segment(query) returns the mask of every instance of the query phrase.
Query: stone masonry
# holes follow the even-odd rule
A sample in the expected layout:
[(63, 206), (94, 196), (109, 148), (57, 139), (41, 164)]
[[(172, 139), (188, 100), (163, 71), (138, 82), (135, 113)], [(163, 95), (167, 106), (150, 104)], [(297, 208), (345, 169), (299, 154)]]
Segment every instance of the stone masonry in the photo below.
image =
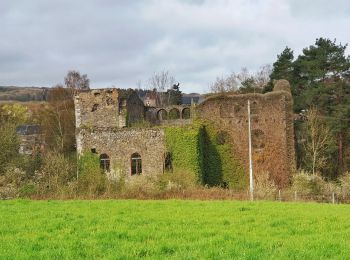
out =
[(231, 136), (234, 141), (235, 148), (239, 155), (243, 164), (248, 170), (248, 112), (247, 105), (249, 99), (251, 106), (251, 122), (254, 172), (258, 174), (263, 171), (269, 172), (274, 181), (281, 187), (285, 186), (289, 183), (291, 174), (295, 167), (294, 137), (293, 122), (293, 102), (288, 81), (280, 80), (275, 84), (274, 91), (266, 94), (222, 95), (218, 95), (210, 97), (197, 107), (196, 114), (201, 118), (212, 122), (220, 129), (227, 132)]
[[(263, 171), (269, 172), (274, 181), (281, 187), (285, 186), (289, 183), (291, 174), (295, 167), (294, 148), (293, 115), (292, 110), (293, 102), (288, 81), (281, 80), (274, 86), (274, 91), (266, 94), (246, 94), (242, 95), (232, 94), (213, 95), (209, 97), (202, 103), (196, 107), (180, 106), (169, 108), (153, 108), (149, 110), (132, 90), (106, 89), (95, 90), (79, 93), (75, 99), (77, 133), (76, 134), (78, 155), (84, 152), (92, 152), (109, 159), (110, 167), (124, 172), (130, 175), (132, 171), (132, 155), (137, 154), (142, 160), (142, 175), (162, 173), (164, 168), (164, 158), (166, 150), (164, 131), (161, 126), (154, 127), (166, 123), (176, 125), (191, 124), (193, 117), (214, 123), (218, 131), (223, 131), (230, 135), (242, 164), (248, 169), (248, 121), (247, 104), (249, 99), (251, 106), (251, 117), (253, 152), (254, 170), (256, 174)], [(131, 127), (135, 124), (145, 122), (150, 121), (143, 127)], [(171, 114), (177, 116), (176, 120), (169, 120)]]

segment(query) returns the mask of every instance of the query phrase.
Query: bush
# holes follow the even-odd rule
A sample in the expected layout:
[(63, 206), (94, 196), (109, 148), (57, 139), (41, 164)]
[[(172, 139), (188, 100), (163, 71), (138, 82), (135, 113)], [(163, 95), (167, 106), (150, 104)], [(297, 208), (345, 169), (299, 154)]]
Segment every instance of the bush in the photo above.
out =
[(198, 185), (196, 177), (186, 171), (175, 171), (173, 172), (166, 172), (158, 177), (158, 181), (157, 185), (159, 190), (161, 191), (178, 190), (176, 191), (197, 187)]
[(5, 172), (7, 166), (9, 166), (9, 163), (13, 162), (18, 156), (19, 143), (19, 139), (16, 133), (15, 126), (14, 124), (7, 123), (1, 122), (0, 129), (0, 148), (1, 146), (0, 153), (0, 174)]
[(344, 197), (350, 196), (350, 173), (348, 172), (345, 173), (341, 176), (339, 180), (340, 180), (341, 190), (341, 195)]
[(273, 199), (275, 196), (277, 191), (277, 187), (273, 180), (271, 180), (269, 172), (264, 171), (264, 172), (257, 173), (254, 177), (254, 195), (256, 198), (265, 199)]
[(149, 175), (151, 176), (141, 175), (137, 175), (125, 179), (125, 188), (122, 194), (127, 197), (138, 198), (143, 198), (143, 197), (147, 198), (155, 196), (159, 193), (159, 190), (156, 185), (158, 176)]
[(107, 179), (105, 173), (101, 169), (99, 163), (99, 157), (95, 154), (87, 152), (81, 155), (79, 159), (79, 168), (78, 166), (79, 171), (78, 184), (77, 188), (79, 194), (91, 196), (95, 196), (102, 195), (106, 191), (107, 183)]
[(311, 174), (305, 171), (300, 171), (293, 176), (293, 180), (292, 189), (300, 194), (305, 195), (322, 195), (326, 193), (330, 188), (329, 185), (327, 188), (327, 183), (322, 177), (317, 174)]
[(75, 169), (75, 165), (72, 161), (67, 158), (62, 154), (52, 153), (47, 153), (43, 159), (43, 164), (39, 171), (36, 171), (35, 176), (35, 181), (38, 186), (38, 194), (63, 194), (66, 188), (68, 183), (74, 179), (76, 173)]
[(6, 168), (4, 173), (0, 178), (0, 197), (1, 199), (5, 199), (16, 198), (20, 196), (20, 189), (24, 184), (26, 180), (26, 173), (22, 170), (21, 169), (16, 167), (11, 166)]

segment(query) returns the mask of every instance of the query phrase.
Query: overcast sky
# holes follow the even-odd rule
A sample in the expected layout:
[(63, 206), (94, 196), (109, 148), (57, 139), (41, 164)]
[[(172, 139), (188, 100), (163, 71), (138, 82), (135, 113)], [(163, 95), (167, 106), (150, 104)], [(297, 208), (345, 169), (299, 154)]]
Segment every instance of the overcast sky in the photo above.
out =
[(126, 1), (106, 0), (95, 1), (83, 0), (30, 0), (0, 0), (0, 85), (39, 86), (51, 86), (61, 82), (68, 70), (75, 69), (89, 76), (93, 88), (117, 86), (123, 88), (136, 87), (139, 80), (145, 87), (149, 77), (157, 71), (168, 70), (180, 83), (180, 89), (185, 92), (207, 92), (209, 84), (218, 76), (224, 76), (233, 71), (239, 71), (242, 66), (254, 71), (264, 64), (272, 64), (285, 46), (291, 47), (297, 56), (304, 47), (314, 44), (316, 38), (327, 37), (342, 43), (350, 43), (350, 0), (331, 0), (234, 0), (230, 1), (198, 0)]

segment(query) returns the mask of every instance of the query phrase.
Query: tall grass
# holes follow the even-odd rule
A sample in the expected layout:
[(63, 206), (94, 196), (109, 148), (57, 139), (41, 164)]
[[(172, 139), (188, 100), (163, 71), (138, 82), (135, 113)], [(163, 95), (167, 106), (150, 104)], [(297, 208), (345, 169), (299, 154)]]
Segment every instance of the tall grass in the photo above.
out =
[(337, 205), (306, 203), (251, 202), (229, 201), (179, 201), (175, 200), (161, 201), (110, 200), (78, 201), (40, 201), (15, 200), (11, 201), (0, 201), (0, 259), (79, 259), (83, 258), (132, 259), (143, 257), (155, 259), (296, 259), (347, 259), (350, 254), (349, 240), (350, 208), (346, 205)]

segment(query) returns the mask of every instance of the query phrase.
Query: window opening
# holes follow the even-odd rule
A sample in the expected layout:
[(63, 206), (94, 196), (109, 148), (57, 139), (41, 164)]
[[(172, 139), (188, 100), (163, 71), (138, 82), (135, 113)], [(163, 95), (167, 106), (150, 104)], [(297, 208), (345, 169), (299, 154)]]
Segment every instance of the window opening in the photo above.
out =
[(190, 108), (184, 108), (182, 111), (182, 118), (185, 119), (190, 119)]
[(164, 171), (171, 172), (172, 172), (173, 168), (172, 167), (172, 158), (171, 153), (167, 152), (165, 153), (164, 166)]
[(131, 155), (131, 175), (135, 175), (136, 174), (140, 175), (142, 172), (142, 160), (140, 154), (136, 153), (135, 153)]
[(100, 157), (100, 168), (104, 170), (105, 171), (109, 171), (110, 169), (110, 159), (108, 155), (106, 154), (101, 154)]

